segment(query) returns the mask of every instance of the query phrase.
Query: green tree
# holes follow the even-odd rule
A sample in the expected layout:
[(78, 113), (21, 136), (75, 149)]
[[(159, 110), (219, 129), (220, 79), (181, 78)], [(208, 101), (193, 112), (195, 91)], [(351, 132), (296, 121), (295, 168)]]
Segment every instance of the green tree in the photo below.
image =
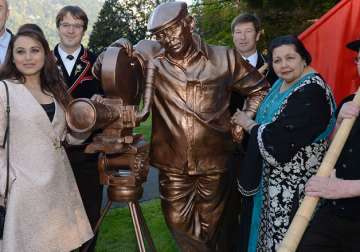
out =
[(261, 19), (264, 32), (259, 43), (260, 50), (266, 48), (270, 40), (279, 35), (292, 34), (298, 35), (311, 25), (314, 20), (318, 18), (340, 1), (338, 0), (286, 0), (288, 1), (279, 0), (196, 0), (192, 6), (191, 11), (196, 18), (198, 23), (199, 32), (208, 43), (233, 46), (230, 25), (233, 18), (239, 14), (245, 12), (254, 13)]
[(230, 29), (230, 25), (233, 18), (240, 12), (239, 9), (245, 4), (241, 4), (235, 1), (203, 0), (198, 0), (191, 6), (190, 10), (192, 14), (195, 18), (197, 23), (197, 32), (210, 44), (225, 45), (232, 46), (232, 38)]
[(134, 44), (140, 40), (145, 38), (147, 34), (146, 31), (146, 26), (148, 18), (155, 6), (162, 2), (159, 0), (125, 0), (121, 1), (115, 0), (106, 0), (100, 12), (98, 19), (93, 28), (93, 31), (90, 36), (89, 46), (94, 52), (99, 53), (102, 49), (121, 37), (126, 38)]

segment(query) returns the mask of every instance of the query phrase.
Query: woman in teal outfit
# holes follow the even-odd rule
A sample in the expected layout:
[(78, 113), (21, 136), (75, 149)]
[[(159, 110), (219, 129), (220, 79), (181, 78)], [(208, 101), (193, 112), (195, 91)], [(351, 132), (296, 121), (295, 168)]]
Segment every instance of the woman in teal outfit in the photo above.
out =
[(241, 126), (249, 133), (250, 137), (247, 154), (243, 161), (238, 182), (239, 190), (244, 196), (253, 197), (253, 205), (248, 252), (261, 251), (275, 251), (283, 238), (304, 194), (304, 186), (307, 181), (317, 170), (327, 146), (327, 139), (333, 127), (333, 113), (335, 109), (335, 103), (331, 92), (322, 77), (309, 66), (311, 62), (311, 56), (299, 39), (291, 35), (275, 38), (271, 43), (269, 48), (270, 56), (270, 63), (279, 78), (275, 83), (259, 109), (255, 121), (247, 117), (245, 113), (238, 111), (233, 117), (232, 122)]

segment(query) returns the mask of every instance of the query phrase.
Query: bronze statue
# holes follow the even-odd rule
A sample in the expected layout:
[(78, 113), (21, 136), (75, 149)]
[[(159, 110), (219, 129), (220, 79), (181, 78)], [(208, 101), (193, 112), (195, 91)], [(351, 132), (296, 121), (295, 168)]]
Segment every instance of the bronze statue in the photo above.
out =
[[(99, 96), (94, 96), (90, 99), (84, 98), (75, 99), (68, 105), (66, 113), (66, 121), (71, 130), (80, 133), (87, 133), (100, 128), (104, 130), (95, 136), (85, 150), (86, 153), (99, 153), (98, 167), (100, 178), (100, 183), (107, 186), (108, 202), (94, 229), (94, 233), (96, 233), (104, 217), (110, 208), (113, 202), (123, 202), (127, 203), (130, 211), (139, 252), (156, 251), (155, 247), (148, 229), (138, 201), (142, 196), (143, 190), (142, 185), (146, 180), (149, 168), (148, 161), (148, 152), (149, 146), (139, 134), (133, 134), (133, 128), (139, 125), (139, 121), (149, 110), (149, 104), (146, 100), (141, 111), (137, 109), (142, 95), (144, 82), (139, 61), (134, 58), (129, 58), (125, 50), (109, 46), (102, 56), (101, 82), (106, 98)], [(149, 68), (145, 85), (145, 96), (151, 96), (152, 85), (153, 71)], [(93, 244), (89, 243), (84, 248), (85, 252)]]
[[(111, 45), (125, 48), (128, 54), (137, 59), (147, 79), (144, 98), (145, 108), (136, 114), (137, 121), (145, 120), (150, 108), (152, 112), (152, 137), (150, 147), (150, 163), (159, 169), (159, 178), (162, 209), (167, 223), (181, 251), (223, 251), (217, 240), (221, 220), (233, 177), (228, 167), (229, 159), (234, 147), (233, 140), (241, 141), (243, 133), (242, 128), (234, 128), (230, 123), (229, 103), (231, 92), (236, 91), (247, 97), (243, 111), (253, 117), (269, 86), (264, 77), (251, 66), (233, 49), (225, 47), (208, 45), (197, 35), (193, 33), (195, 23), (193, 17), (188, 15), (186, 2), (171, 2), (161, 4), (155, 8), (148, 23), (148, 29), (156, 40), (141, 40), (132, 51), (131, 43), (123, 38)], [(103, 57), (99, 57), (94, 69), (95, 75), (101, 77), (101, 65)], [(152, 70), (149, 78), (148, 69)]]

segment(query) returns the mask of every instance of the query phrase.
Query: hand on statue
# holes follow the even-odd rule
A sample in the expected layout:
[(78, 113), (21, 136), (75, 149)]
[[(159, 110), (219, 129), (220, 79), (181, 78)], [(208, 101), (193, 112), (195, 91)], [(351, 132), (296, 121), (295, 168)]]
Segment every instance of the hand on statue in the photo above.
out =
[(335, 170), (330, 177), (314, 176), (309, 179), (305, 186), (305, 192), (307, 196), (319, 197), (327, 199), (336, 199), (345, 198), (349, 197), (348, 192), (346, 185), (346, 181), (342, 179), (336, 178), (335, 174)]
[(256, 125), (256, 122), (249, 117), (246, 113), (237, 109), (237, 112), (235, 112), (231, 119), (231, 123), (237, 125), (241, 126), (243, 128), (248, 132), (250, 132), (252, 128), (252, 127)]
[(94, 94), (91, 98), (92, 101), (99, 103), (104, 104), (104, 99), (101, 95), (97, 94)]
[[(124, 38), (120, 38), (111, 44), (109, 47), (123, 47), (129, 57), (132, 57), (133, 52), (133, 48), (131, 42), (128, 40)], [(93, 66), (92, 71), (95, 77), (99, 80), (101, 80), (101, 69), (105, 51), (103, 51), (97, 58)]]
[(124, 38), (121, 38), (117, 40), (110, 45), (110, 47), (122, 47), (124, 48), (126, 52), (129, 57), (132, 57), (133, 52), (133, 48), (132, 43), (128, 40)]
[(337, 120), (337, 124), (339, 124), (341, 123), (343, 119), (348, 119), (353, 118), (358, 116), (360, 111), (360, 107), (354, 102), (353, 101), (349, 101), (349, 102), (343, 104), (343, 105), (340, 110)]

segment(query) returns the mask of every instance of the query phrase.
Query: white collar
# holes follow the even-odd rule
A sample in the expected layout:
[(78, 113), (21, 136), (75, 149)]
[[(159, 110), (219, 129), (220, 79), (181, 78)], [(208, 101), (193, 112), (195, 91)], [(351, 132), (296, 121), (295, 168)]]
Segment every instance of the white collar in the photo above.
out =
[[(61, 58), (62, 62), (64, 65), (68, 74), (68, 76), (70, 76), (74, 67), (81, 50), (82, 47), (81, 46), (77, 49), (71, 54), (66, 53), (61, 47), (59, 44), (58, 49), (58, 51)], [(68, 55), (71, 55), (75, 58), (71, 60), (67, 58)]]
[(77, 58), (80, 53), (81, 49), (81, 46), (75, 50), (72, 54), (68, 54), (68, 53), (64, 51), (60, 45), (59, 43), (58, 47), (58, 51), (61, 58), (64, 63), (64, 60), (70, 60), (66, 58), (68, 57), (66, 56), (71, 55), (74, 57), (74, 61), (76, 61)]
[(251, 55), (247, 57), (242, 56), (243, 58), (244, 59), (248, 61), (253, 67), (256, 67), (258, 59), (258, 53), (259, 52), (255, 51), (256, 52)]

